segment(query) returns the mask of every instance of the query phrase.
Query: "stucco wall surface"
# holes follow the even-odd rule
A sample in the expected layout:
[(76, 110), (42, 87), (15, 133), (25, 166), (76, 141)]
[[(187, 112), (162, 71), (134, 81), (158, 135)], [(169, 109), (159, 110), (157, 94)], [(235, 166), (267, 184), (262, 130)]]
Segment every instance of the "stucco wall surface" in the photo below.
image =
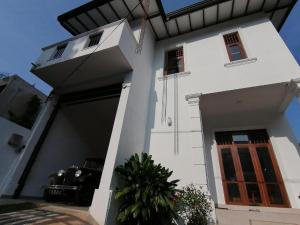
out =
[(28, 137), (31, 131), (14, 123), (2, 117), (0, 117), (0, 156), (1, 154), (0, 161), (0, 196), (2, 195), (5, 184), (8, 180), (12, 170), (17, 166), (17, 162), (21, 155), (23, 150), (17, 151), (19, 150), (7, 144), (10, 138), (13, 133), (23, 136), (23, 143), (25, 144)]
[[(198, 93), (207, 94), (224, 91), (281, 83), (288, 83), (299, 76), (299, 66), (286, 46), (271, 22), (263, 18), (248, 18), (205, 29), (188, 34), (158, 42), (155, 49), (153, 68), (153, 82), (149, 102), (148, 131), (145, 147), (148, 152), (153, 155), (154, 159), (174, 171), (173, 178), (180, 179), (180, 186), (196, 183), (205, 186), (207, 185), (205, 166), (210, 156), (203, 151), (204, 143), (201, 136), (203, 131), (200, 120), (196, 119), (200, 117), (200, 107), (197, 115), (191, 108), (191, 106), (186, 99), (186, 95)], [(239, 31), (248, 59), (235, 64), (229, 61), (223, 38), (223, 34)], [(164, 58), (165, 52), (183, 45), (184, 52), (185, 68), (184, 73), (170, 75), (163, 78)], [(276, 142), (282, 140), (279, 151), (284, 151), (288, 148), (289, 153), (285, 157), (294, 157), (294, 160), (299, 160), (299, 156), (295, 154), (295, 144), (289, 141), (289, 132), (286, 138), (275, 138)], [(251, 121), (261, 128), (268, 128), (270, 116), (257, 114)], [(211, 194), (222, 193), (219, 183), (216, 191), (212, 189)], [(228, 122), (230, 127), (235, 126), (233, 116)], [(293, 199), (298, 199), (298, 193), (289, 192)], [(224, 202), (223, 198), (218, 195), (215, 202)], [(219, 175), (214, 173), (207, 176), (220, 179)], [(270, 131), (277, 131), (283, 128), (270, 127)], [(298, 203), (294, 203), (292, 207), (299, 207)], [(218, 158), (212, 158), (211, 161), (217, 162)], [(240, 123), (236, 124), (243, 129)], [(295, 173), (290, 170), (291, 176)], [(214, 142), (212, 138), (208, 143)], [(224, 123), (229, 118), (224, 118)], [(232, 108), (232, 114), (236, 110)], [(284, 131), (280, 134), (284, 137)], [(208, 159), (204, 161), (207, 154)], [(276, 122), (272, 122), (275, 127)], [(210, 186), (215, 184), (208, 184)]]

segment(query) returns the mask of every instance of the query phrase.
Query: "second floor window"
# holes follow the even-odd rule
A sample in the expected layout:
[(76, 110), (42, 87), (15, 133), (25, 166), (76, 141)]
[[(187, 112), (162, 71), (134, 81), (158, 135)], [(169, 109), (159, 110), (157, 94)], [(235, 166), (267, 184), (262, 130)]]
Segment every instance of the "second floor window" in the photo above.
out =
[(239, 35), (238, 32), (233, 32), (235, 33), (232, 33), (224, 35), (224, 39), (226, 46), (229, 58), (230, 58), (230, 61), (234, 61), (243, 59), (247, 58), (247, 56), (243, 46)]
[(165, 64), (164, 75), (174, 74), (175, 73), (184, 72), (184, 60), (183, 47), (180, 47), (166, 52), (165, 59)]
[(56, 50), (52, 58), (52, 59), (56, 59), (61, 57), (66, 48), (67, 45), (66, 44), (64, 45), (57, 46)]
[(89, 41), (87, 47), (91, 47), (99, 44), (102, 34), (103, 33), (99, 33), (97, 34), (92, 35), (89, 37)]

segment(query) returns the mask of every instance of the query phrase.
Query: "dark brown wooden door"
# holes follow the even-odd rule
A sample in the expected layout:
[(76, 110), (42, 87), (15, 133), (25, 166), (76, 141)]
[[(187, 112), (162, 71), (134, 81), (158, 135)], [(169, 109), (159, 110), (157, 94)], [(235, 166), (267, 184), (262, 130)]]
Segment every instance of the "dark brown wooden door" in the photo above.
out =
[[(280, 171), (269, 139), (259, 137), (259, 131), (256, 135), (254, 131), (249, 131), (248, 135), (246, 130), (239, 132), (226, 132), (218, 133), (217, 138), (219, 156), (221, 168), (223, 185), (225, 194), (226, 203), (231, 204), (266, 206), (286, 207), (290, 207), (286, 192)], [(225, 137), (220, 137), (223, 133)]]

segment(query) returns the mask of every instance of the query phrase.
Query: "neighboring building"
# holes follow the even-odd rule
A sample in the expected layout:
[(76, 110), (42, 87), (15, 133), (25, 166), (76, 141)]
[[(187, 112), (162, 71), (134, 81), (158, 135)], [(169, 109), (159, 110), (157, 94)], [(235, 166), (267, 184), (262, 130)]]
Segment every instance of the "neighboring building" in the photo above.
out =
[[(30, 129), (37, 117), (40, 109), (42, 108), (46, 98), (44, 94), (25, 81), (17, 75), (10, 76), (1, 76), (0, 79), (0, 156), (0, 196), (2, 195), (6, 185), (7, 180), (10, 179), (18, 165), (19, 161), (22, 157), (25, 144), (30, 135)], [(29, 104), (32, 102), (36, 102), (36, 104)]]
[[(32, 72), (55, 89), (26, 147), (28, 162), (23, 159), (12, 180), (8, 181), (6, 195), (41, 197), (49, 174), (59, 169), (82, 162), (85, 157), (98, 156), (106, 159), (100, 187), (96, 190), (90, 212), (100, 224), (115, 224), (116, 205), (113, 196), (116, 183), (114, 169), (135, 153), (148, 152), (155, 160), (174, 171), (173, 177), (180, 180), (180, 187), (193, 183), (201, 185), (211, 197), (216, 207), (217, 220), (222, 224), (297, 224), (300, 220), (300, 150), (284, 112), (294, 95), (300, 99), (300, 69), (278, 32), (296, 2), (292, 0), (267, 1), (263, 0), (207, 0), (166, 15), (160, 0), (151, 0), (145, 30), (142, 22), (147, 6), (136, 0), (101, 1), (92, 1), (59, 17), (60, 24), (75, 36), (44, 48)], [(122, 19), (128, 14), (127, 20)]]
[[(38, 114), (39, 109), (46, 99), (46, 95), (27, 82), (17, 75), (13, 75), (9, 76), (3, 76), (0, 79), (0, 116), (17, 123), (20, 125), (29, 129), (31, 128)], [(29, 121), (24, 121), (27, 119)], [(27, 116), (28, 118), (25, 118)]]

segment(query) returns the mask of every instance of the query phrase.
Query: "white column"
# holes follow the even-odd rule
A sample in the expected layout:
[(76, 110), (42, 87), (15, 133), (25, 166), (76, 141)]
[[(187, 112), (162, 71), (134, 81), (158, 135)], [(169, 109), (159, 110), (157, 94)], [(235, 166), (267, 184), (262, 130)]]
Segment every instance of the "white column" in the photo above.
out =
[(114, 224), (109, 220), (114, 220), (112, 215), (114, 215), (117, 208), (112, 200), (113, 190), (111, 190), (111, 185), (113, 180), (113, 176), (116, 163), (119, 146), (121, 135), (124, 119), (130, 87), (130, 83), (126, 84), (123, 84), (123, 88), (121, 94), (113, 128), (109, 145), (107, 153), (104, 167), (99, 188), (95, 190), (92, 204), (89, 210), (92, 215), (99, 225)]
[(204, 187), (207, 195), (211, 203), (213, 210), (212, 214), (211, 215), (211, 223), (214, 224), (216, 220), (216, 217), (214, 207), (214, 202), (213, 202), (209, 188), (210, 188), (208, 175), (207, 162), (206, 152), (205, 145), (204, 132), (203, 127), (202, 114), (200, 105), (200, 101), (202, 94), (198, 93), (190, 95), (186, 95), (186, 101), (187, 99), (190, 109), (190, 115), (192, 130), (194, 134), (192, 137), (192, 147), (198, 151), (200, 151), (202, 155), (203, 161), (201, 164), (202, 170), (205, 170), (205, 173), (206, 187)]
[(18, 182), (24, 170), (33, 151), (41, 135), (57, 104), (57, 97), (54, 95), (50, 95), (46, 103), (38, 117), (31, 131), (31, 133), (26, 143), (26, 145), (21, 154), (23, 154), (19, 157), (18, 161), (9, 173), (7, 183), (4, 189), (3, 195), (5, 195), (12, 196), (18, 185)]

